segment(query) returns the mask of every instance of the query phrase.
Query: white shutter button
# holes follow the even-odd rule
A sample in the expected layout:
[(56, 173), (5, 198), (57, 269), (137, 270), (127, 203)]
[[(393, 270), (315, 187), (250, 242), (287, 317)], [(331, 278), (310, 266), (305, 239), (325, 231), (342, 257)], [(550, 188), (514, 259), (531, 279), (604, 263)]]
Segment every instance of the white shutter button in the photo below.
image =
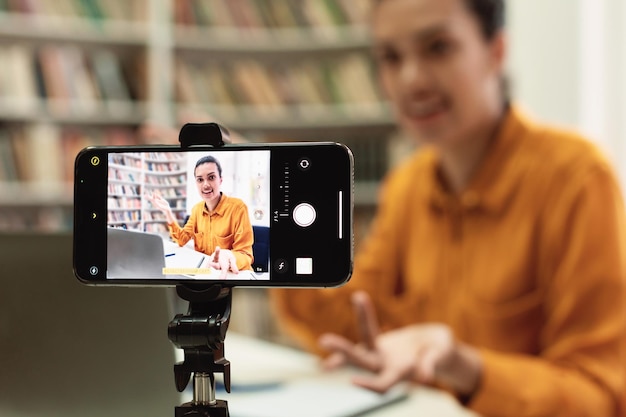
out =
[(293, 213), (293, 218), (296, 224), (302, 227), (307, 227), (311, 225), (315, 221), (316, 217), (316, 212), (314, 208), (308, 203), (300, 203), (294, 208)]

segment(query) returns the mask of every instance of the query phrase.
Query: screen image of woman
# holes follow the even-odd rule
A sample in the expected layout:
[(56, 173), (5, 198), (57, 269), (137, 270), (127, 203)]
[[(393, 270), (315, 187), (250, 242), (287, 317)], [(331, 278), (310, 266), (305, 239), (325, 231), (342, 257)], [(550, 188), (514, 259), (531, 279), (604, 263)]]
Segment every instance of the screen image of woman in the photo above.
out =
[(218, 159), (211, 155), (206, 155), (197, 160), (193, 171), (196, 188), (201, 200), (192, 207), (190, 216), (183, 227), (179, 225), (167, 200), (157, 193), (152, 193), (147, 195), (148, 200), (166, 216), (170, 237), (182, 247), (193, 238), (195, 250), (210, 255), (210, 267), (223, 271), (221, 276), (225, 276), (228, 272), (237, 273), (241, 270), (250, 270), (253, 260), (253, 231), (246, 204), (239, 198), (225, 195), (221, 190), (223, 180), (222, 173), (222, 167)]

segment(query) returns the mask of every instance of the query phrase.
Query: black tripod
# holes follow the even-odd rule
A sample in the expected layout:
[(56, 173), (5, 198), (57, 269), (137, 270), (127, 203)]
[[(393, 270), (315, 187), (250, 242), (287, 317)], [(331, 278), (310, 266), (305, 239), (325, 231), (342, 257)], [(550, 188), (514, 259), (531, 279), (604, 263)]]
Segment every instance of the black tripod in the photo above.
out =
[(215, 399), (215, 373), (223, 373), (225, 390), (230, 393), (230, 362), (224, 358), (224, 341), (230, 318), (232, 295), (231, 288), (215, 285), (209, 288), (195, 289), (185, 286), (177, 286), (177, 295), (189, 302), (189, 309), (187, 315), (177, 314), (170, 323), (168, 329), (168, 337), (177, 347), (184, 350), (184, 361), (174, 365), (176, 387), (179, 392), (184, 391), (193, 373), (193, 400), (176, 407), (175, 412), (175, 417), (191, 416), (214, 417), (229, 417), (227, 401)]

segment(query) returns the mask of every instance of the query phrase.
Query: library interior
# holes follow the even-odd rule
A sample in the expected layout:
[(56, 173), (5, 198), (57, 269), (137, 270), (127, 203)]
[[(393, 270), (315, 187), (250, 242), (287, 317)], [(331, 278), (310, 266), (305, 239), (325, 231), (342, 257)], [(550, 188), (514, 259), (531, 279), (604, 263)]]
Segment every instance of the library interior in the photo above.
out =
[[(371, 52), (368, 14), (377, 0), (0, 0), (0, 269), (4, 286), (0, 292), (0, 415), (9, 417), (40, 416), (170, 415), (187, 393), (177, 394), (171, 370), (179, 356), (165, 335), (167, 324), (181, 304), (170, 288), (97, 288), (81, 285), (72, 272), (72, 237), (74, 210), (74, 158), (87, 146), (177, 144), (179, 128), (186, 123), (217, 122), (233, 132), (233, 141), (260, 143), (331, 141), (346, 144), (354, 154), (354, 245), (357, 252), (376, 212), (380, 185), (386, 173), (414, 151), (416, 144), (397, 126), (393, 111), (380, 88)], [(532, 115), (580, 130), (595, 140), (613, 162), (622, 184), (626, 184), (626, 82), (621, 74), (626, 73), (626, 6), (610, 0), (560, 0), (553, 2), (511, 0), (507, 5), (507, 26), (510, 55), (507, 60), (510, 94)], [(423, 388), (419, 397), (398, 390), (379, 397), (351, 386), (344, 375), (329, 381), (320, 377), (315, 358), (299, 351), (296, 343), (275, 323), (265, 288), (234, 289), (231, 320), (232, 350), (226, 342), (226, 358), (232, 361), (234, 387), (242, 380), (241, 391), (219, 396), (230, 401), (233, 416), (264, 416), (259, 407), (278, 407), (263, 390), (285, 385), (276, 395), (293, 395), (293, 404), (285, 404), (285, 415), (309, 415), (302, 410), (310, 403), (317, 416), (352, 415), (382, 407), (379, 415), (402, 416), (423, 410), (450, 417), (473, 415), (439, 391)], [(189, 212), (188, 176), (177, 154), (162, 153), (138, 157), (128, 154), (109, 160), (109, 198), (107, 212), (108, 224), (168, 236), (165, 215), (139, 197), (148, 191), (164, 195), (182, 225)], [(328, 399), (329, 409), (306, 394), (317, 388)], [(286, 386), (286, 380), (302, 380), (318, 385)]]

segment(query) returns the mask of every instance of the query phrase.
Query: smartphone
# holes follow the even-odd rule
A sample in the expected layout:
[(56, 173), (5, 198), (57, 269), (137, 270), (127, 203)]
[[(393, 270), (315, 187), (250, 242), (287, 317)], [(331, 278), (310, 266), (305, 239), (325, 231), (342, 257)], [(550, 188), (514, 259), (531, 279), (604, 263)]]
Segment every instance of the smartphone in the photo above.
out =
[[(331, 142), (241, 144), (218, 147), (200, 146), (185, 148), (172, 145), (87, 147), (78, 154), (75, 161), (73, 266), (76, 277), (84, 283), (98, 285), (149, 286), (217, 283), (242, 287), (334, 287), (347, 283), (353, 270), (353, 157), (349, 148), (342, 144)], [(218, 264), (218, 258), (227, 259), (231, 254), (238, 269)]]

